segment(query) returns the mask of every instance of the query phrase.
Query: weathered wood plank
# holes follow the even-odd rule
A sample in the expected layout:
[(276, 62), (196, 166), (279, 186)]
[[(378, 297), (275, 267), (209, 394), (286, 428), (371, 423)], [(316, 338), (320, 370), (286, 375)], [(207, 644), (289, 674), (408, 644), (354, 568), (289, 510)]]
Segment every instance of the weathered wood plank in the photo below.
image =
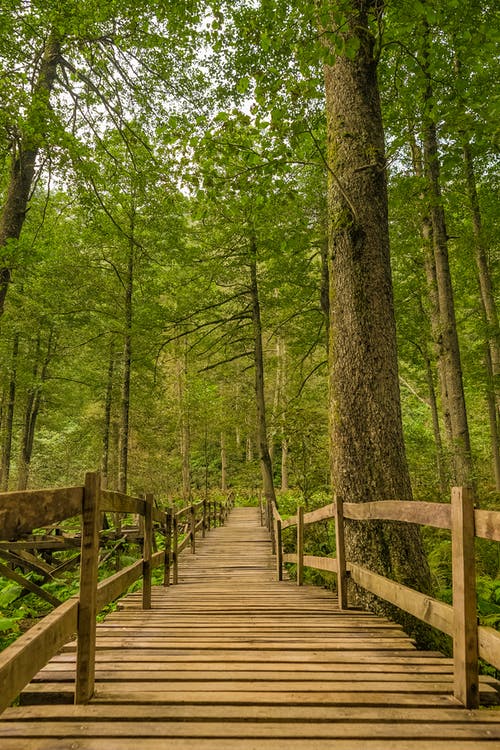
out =
[(0, 711), (10, 704), (29, 681), (76, 631), (77, 623), (78, 602), (76, 598), (72, 598), (61, 605), (20, 637), (7, 649), (0, 654), (0, 684), (2, 688), (0, 692)]
[(430, 625), (448, 634), (453, 636), (453, 608), (449, 605), (367, 570), (354, 563), (348, 563), (347, 567), (354, 582), (375, 594), (406, 611)]
[(117, 513), (134, 514), (138, 514), (144, 517), (145, 509), (145, 503), (144, 499), (132, 497), (120, 492), (102, 489), (100, 495), (100, 507), (101, 511)]
[(83, 486), (41, 490), (31, 490), (0, 493), (0, 537), (5, 540), (16, 539), (30, 533), (34, 529), (47, 526), (81, 514), (83, 497)]
[(500, 512), (496, 511), (484, 510), (474, 509), (475, 535), (482, 538), (498, 541), (500, 541)]
[(407, 522), (447, 529), (451, 529), (451, 504), (439, 503), (393, 500), (365, 503), (344, 503), (344, 517), (355, 520), (387, 520)]

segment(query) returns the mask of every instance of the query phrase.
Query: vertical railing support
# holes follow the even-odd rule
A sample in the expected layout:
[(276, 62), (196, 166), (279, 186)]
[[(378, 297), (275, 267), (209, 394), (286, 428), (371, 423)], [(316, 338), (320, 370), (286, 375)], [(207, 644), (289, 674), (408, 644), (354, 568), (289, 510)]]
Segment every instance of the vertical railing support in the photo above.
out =
[(100, 517), (100, 473), (86, 473), (83, 498), (80, 579), (80, 596), (78, 612), (78, 627), (76, 675), (75, 692), (75, 704), (87, 703), (94, 693), (95, 673), (95, 658), (98, 568)]
[(163, 586), (170, 586), (170, 575), (172, 551), (172, 509), (167, 507), (165, 514), (165, 544), (164, 573)]
[(143, 609), (151, 609), (151, 596), (152, 566), (151, 562), (152, 556), (153, 532), (153, 495), (149, 492), (145, 497), (144, 531), (143, 542), (143, 586), (142, 605)]
[(190, 539), (191, 553), (195, 555), (196, 547), (195, 537), (196, 523), (195, 506), (192, 504), (189, 509), (190, 531)]
[(297, 586), (303, 586), (303, 574), (304, 542), (304, 509), (302, 505), (297, 508)]
[(277, 573), (278, 581), (283, 581), (283, 558), (282, 535), (282, 523), (281, 519), (276, 519), (276, 531), (275, 535), (276, 539), (276, 548), (277, 552), (276, 557)]
[(175, 512), (173, 512), (172, 521), (173, 534), (172, 537), (172, 547), (173, 569), (173, 584), (176, 585), (178, 584), (178, 520)]
[(453, 643), (454, 669), (454, 696), (467, 708), (477, 708), (479, 704), (478, 663), (478, 640), (474, 541), (475, 535), (473, 495), (470, 489), (463, 487), (453, 487), (451, 496), (453, 597), (454, 622)]
[(206, 497), (203, 501), (203, 512), (202, 533), (202, 537), (204, 538), (206, 534), (207, 526), (207, 500)]
[(337, 571), (337, 583), (338, 605), (341, 610), (347, 609), (348, 605), (347, 600), (347, 578), (346, 569), (345, 546), (345, 532), (343, 506), (343, 500), (341, 496), (336, 496), (335, 501), (335, 527), (336, 549)]

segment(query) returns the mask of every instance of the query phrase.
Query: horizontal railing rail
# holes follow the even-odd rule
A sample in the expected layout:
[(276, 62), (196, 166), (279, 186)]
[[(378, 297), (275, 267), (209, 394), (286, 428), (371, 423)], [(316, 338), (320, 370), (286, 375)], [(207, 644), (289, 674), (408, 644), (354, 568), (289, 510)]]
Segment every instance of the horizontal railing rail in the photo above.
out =
[[(475, 509), (471, 492), (466, 488), (456, 487), (452, 489), (451, 503), (440, 503), (392, 500), (363, 503), (343, 503), (340, 498), (324, 507), (305, 513), (302, 506), (292, 518), (283, 519), (275, 505), (264, 508), (268, 527), (275, 541), (277, 573), (279, 581), (283, 576), (283, 564), (295, 563), (297, 584), (302, 586), (305, 567), (336, 573), (339, 605), (342, 609), (347, 608), (347, 579), (430, 625), (453, 637), (454, 671), (454, 695), (461, 703), (470, 708), (477, 707), (479, 702), (478, 669), (479, 657), (500, 670), (500, 633), (492, 628), (478, 625), (477, 616), (474, 545), (475, 537), (500, 542), (500, 512)], [(450, 530), (452, 539), (453, 606), (389, 579), (346, 559), (345, 554), (345, 519), (358, 522), (373, 520), (403, 522)], [(304, 551), (304, 530), (307, 525), (330, 520), (335, 520), (336, 558), (308, 555)], [(283, 550), (283, 530), (296, 526), (296, 552), (285, 554)]]
[[(0, 653), (0, 712), (7, 708), (43, 666), (70, 640), (77, 637), (77, 655), (75, 689), (75, 703), (86, 703), (93, 696), (95, 677), (95, 650), (97, 613), (125, 593), (133, 583), (142, 578), (142, 605), (145, 610), (151, 608), (152, 570), (164, 566), (163, 585), (178, 584), (178, 558), (180, 551), (189, 545), (194, 554), (196, 534), (201, 531), (202, 536), (211, 528), (224, 523), (233, 504), (231, 494), (225, 501), (204, 500), (189, 505), (179, 510), (155, 508), (152, 494), (139, 498), (101, 488), (99, 473), (88, 473), (83, 486), (55, 489), (0, 493), (0, 544), (5, 555), (11, 549), (42, 549), (49, 543), (45, 534), (40, 541), (22, 541), (36, 529), (42, 529), (78, 516), (82, 520), (79, 540), (80, 582), (79, 593), (61, 604), (55, 599), (56, 608)], [(138, 560), (98, 583), (99, 554), (102, 540), (106, 538), (101, 529), (103, 513), (130, 514), (140, 517), (143, 527), (140, 537), (142, 541), (142, 555)], [(179, 531), (179, 521), (188, 518), (188, 531), (183, 539)], [(164, 536), (164, 550), (157, 551), (155, 535), (158, 531)], [(69, 549), (61, 537), (50, 537), (50, 549), (61, 541), (61, 549)], [(75, 547), (75, 538), (70, 546)]]

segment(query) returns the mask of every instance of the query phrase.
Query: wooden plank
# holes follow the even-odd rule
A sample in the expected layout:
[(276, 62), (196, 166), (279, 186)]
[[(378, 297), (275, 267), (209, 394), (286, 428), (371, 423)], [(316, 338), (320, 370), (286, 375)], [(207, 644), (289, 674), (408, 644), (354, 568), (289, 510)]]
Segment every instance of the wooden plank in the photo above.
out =
[(500, 633), (492, 628), (483, 626), (478, 626), (479, 656), (500, 671)]
[(430, 625), (439, 629), (449, 635), (453, 635), (453, 610), (451, 606), (370, 571), (354, 563), (348, 563), (347, 568), (353, 581), (373, 593)]
[(112, 576), (99, 583), (97, 587), (96, 606), (96, 610), (100, 611), (109, 603), (117, 599), (137, 580), (142, 577), (143, 569), (143, 562), (141, 558)]
[(454, 696), (467, 708), (477, 708), (479, 704), (478, 673), (478, 644), (475, 564), (473, 495), (469, 489), (461, 487), (452, 487), (452, 564), (454, 621), (453, 638), (453, 645), (455, 676)]
[(101, 491), (100, 507), (101, 511), (117, 513), (134, 514), (144, 516), (145, 510), (145, 502), (143, 499), (132, 497), (120, 492), (103, 489)]
[[(307, 738), (253, 738), (243, 737), (239, 738), (177, 737), (167, 741), (168, 750), (223, 750), (360, 750), (360, 738), (343, 739), (339, 738), (332, 739), (315, 737)], [(438, 750), (477, 750), (477, 740), (456, 738), (451, 740), (447, 737), (443, 739), (433, 737), (396, 739), (386, 737), (379, 739), (374, 738), (363, 745), (363, 750), (418, 750), (423, 750), (426, 742), (432, 742), (432, 748)], [(23, 745), (23, 750), (52, 750), (56, 747), (84, 750), (103, 750), (103, 739), (95, 736), (83, 736), (74, 741), (60, 743), (46, 738), (29, 738)], [(132, 736), (122, 738), (107, 738), (105, 746), (107, 750), (137, 750), (138, 740)], [(166, 738), (140, 737), (140, 750), (165, 750)], [(19, 738), (9, 738), (2, 741), (2, 750), (19, 750)]]
[(334, 519), (336, 516), (336, 503), (334, 502), (313, 511), (309, 512), (304, 515), (304, 524), (306, 525), (325, 520)]
[(320, 570), (337, 573), (337, 560), (334, 558), (316, 556), (304, 555), (303, 560), (304, 565), (315, 569)]
[(500, 512), (488, 510), (478, 510), (474, 510), (475, 534), (478, 537), (496, 541), (500, 541)]
[(153, 533), (153, 521), (152, 517), (153, 503), (153, 494), (147, 493), (145, 499), (144, 531), (143, 548), (143, 565), (142, 576), (143, 580), (142, 597), (142, 607), (147, 610), (151, 609), (151, 593), (152, 571), (152, 555)]
[[(247, 721), (243, 726), (241, 721), (197, 721), (195, 717), (188, 721), (156, 721), (152, 726), (146, 722), (117, 721), (110, 717), (97, 723), (82, 725), (82, 720), (39, 723), (29, 722), (25, 724), (28, 733), (40, 737), (52, 737), (56, 738), (75, 737), (126, 738), (135, 737), (139, 739), (153, 737), (168, 739), (181, 737), (194, 738), (287, 738), (294, 739), (301, 738), (330, 739), (355, 738), (361, 740), (392, 737), (430, 739), (435, 736), (450, 739), (456, 738), (457, 732), (456, 726), (445, 723), (431, 729), (413, 721), (403, 724), (388, 720), (382, 723), (370, 722), (358, 722), (354, 727), (352, 721), (325, 721), (312, 726), (311, 722)], [(500, 724), (485, 722), (461, 727), (460, 737), (473, 739), (488, 738), (490, 742), (500, 738)], [(23, 727), (10, 722), (5, 729), (5, 737), (22, 736)]]
[(72, 637), (76, 630), (77, 624), (78, 600), (74, 597), (65, 602), (22, 635), (12, 644), (0, 654), (0, 711), (7, 707), (33, 677), (60, 648), (64, 644)]
[(283, 581), (283, 549), (281, 521), (281, 517), (275, 517), (275, 527), (276, 549), (276, 559), (277, 577), (278, 581)]
[(336, 496), (335, 507), (335, 528), (336, 550), (337, 580), (337, 591), (339, 604), (339, 608), (344, 611), (348, 606), (347, 591), (347, 567), (345, 551), (345, 536), (344, 513), (344, 504), (342, 496)]
[(451, 504), (426, 502), (391, 500), (361, 503), (344, 503), (344, 517), (355, 520), (389, 520), (413, 523), (447, 529), (451, 529)]
[(12, 580), (20, 585), (25, 589), (35, 594), (52, 605), (57, 607), (61, 604), (60, 600), (39, 586), (2, 563), (0, 563), (0, 575), (11, 580)]
[(30, 533), (34, 529), (47, 526), (81, 514), (83, 495), (83, 486), (56, 489), (34, 490), (0, 493), (0, 537), (5, 540), (16, 539)]
[(97, 586), (99, 543), (99, 534), (101, 517), (100, 498), (100, 474), (96, 472), (86, 474), (83, 503), (82, 536), (80, 578), (80, 598), (78, 612), (78, 629), (77, 662), (75, 692), (75, 703), (85, 703), (91, 698), (94, 691), (95, 653), (97, 602)]
[(304, 547), (304, 510), (303, 506), (299, 506), (297, 510), (297, 536), (296, 547), (297, 551), (296, 556), (297, 563), (296, 576), (297, 585), (302, 587), (303, 583)]

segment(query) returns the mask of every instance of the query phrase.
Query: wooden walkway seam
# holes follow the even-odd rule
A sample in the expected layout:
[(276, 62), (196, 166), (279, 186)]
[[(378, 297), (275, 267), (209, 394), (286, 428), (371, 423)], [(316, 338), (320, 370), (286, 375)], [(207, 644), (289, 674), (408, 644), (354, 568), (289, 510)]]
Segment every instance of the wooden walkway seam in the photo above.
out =
[[(42, 669), (22, 694), (22, 706), (5, 710), (0, 721), (0, 749), (7, 750), (160, 750), (362, 750), (465, 749), (500, 746), (500, 710), (494, 707), (469, 712), (454, 702), (452, 662), (438, 653), (419, 651), (399, 626), (383, 618), (358, 610), (339, 611), (335, 595), (321, 588), (277, 581), (267, 530), (261, 526), (257, 508), (235, 508), (226, 526), (215, 529), (197, 543), (197, 554), (181, 553), (178, 586), (152, 588), (152, 611), (141, 610), (141, 593), (128, 595), (97, 629), (96, 692), (90, 704), (74, 706), (75, 644), (70, 643)], [(486, 704), (498, 697), (494, 679), (481, 678), (481, 697)]]

